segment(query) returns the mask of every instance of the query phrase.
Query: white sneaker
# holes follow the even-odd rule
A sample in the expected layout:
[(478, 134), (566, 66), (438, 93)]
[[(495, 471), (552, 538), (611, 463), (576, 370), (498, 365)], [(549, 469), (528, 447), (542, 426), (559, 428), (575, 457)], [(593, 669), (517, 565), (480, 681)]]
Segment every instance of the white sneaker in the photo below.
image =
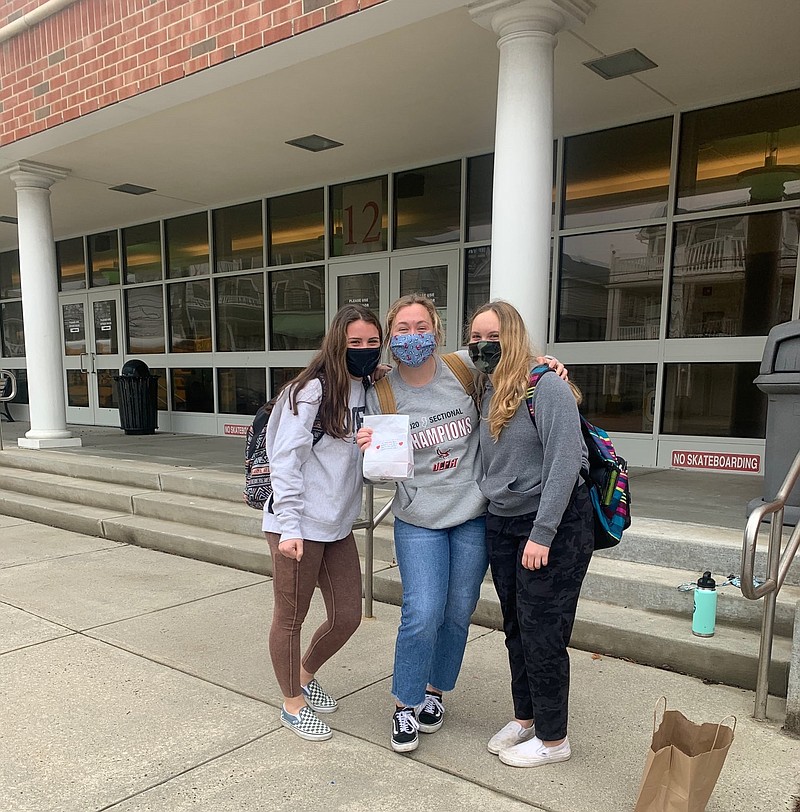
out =
[(490, 739), (487, 746), (489, 752), (498, 755), (501, 751), (526, 741), (535, 735), (535, 727), (524, 728), (517, 722), (513, 720), (507, 724)]
[(558, 746), (546, 747), (540, 739), (535, 736), (527, 741), (504, 750), (500, 752), (499, 757), (502, 762), (510, 766), (523, 767), (532, 767), (561, 762), (568, 760), (572, 754), (568, 739)]

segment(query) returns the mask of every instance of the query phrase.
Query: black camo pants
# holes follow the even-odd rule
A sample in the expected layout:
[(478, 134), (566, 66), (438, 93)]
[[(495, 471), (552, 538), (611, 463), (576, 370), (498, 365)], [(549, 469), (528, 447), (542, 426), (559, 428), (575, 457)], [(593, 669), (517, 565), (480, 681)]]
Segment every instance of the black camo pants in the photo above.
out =
[(520, 720), (534, 719), (537, 737), (546, 741), (563, 739), (567, 733), (570, 666), (567, 648), (571, 636), (580, 590), (593, 550), (593, 513), (587, 487), (581, 482), (573, 494), (551, 546), (548, 565), (538, 571), (522, 568), (521, 559), (536, 513), (512, 517), (500, 517), (490, 513), (487, 518), (486, 535), (492, 577), (500, 600), (511, 673), (511, 685), (515, 716)]

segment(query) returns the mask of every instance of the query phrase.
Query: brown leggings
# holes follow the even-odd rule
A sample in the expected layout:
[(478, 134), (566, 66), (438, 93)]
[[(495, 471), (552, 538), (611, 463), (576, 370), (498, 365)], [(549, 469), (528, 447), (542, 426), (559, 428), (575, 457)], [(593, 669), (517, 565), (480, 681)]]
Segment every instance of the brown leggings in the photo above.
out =
[(273, 566), (274, 607), (269, 639), (269, 648), (275, 674), (283, 696), (294, 697), (301, 695), (300, 676), (300, 633), (316, 586), (320, 586), (327, 612), (327, 620), (315, 631), (301, 664), (312, 675), (345, 644), (359, 626), (361, 618), (361, 572), (356, 544), (352, 533), (342, 539), (331, 542), (304, 540), (301, 562), (282, 555), (278, 549), (279, 534), (265, 533), (271, 551)]

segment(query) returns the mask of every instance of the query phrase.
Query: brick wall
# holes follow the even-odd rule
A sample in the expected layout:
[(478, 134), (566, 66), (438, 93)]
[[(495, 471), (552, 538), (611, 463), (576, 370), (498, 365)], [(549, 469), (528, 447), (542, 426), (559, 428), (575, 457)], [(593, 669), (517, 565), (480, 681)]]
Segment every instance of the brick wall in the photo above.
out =
[[(78, 0), (69, 7), (0, 45), (0, 145), (12, 142), (196, 72), (386, 1), (382, 0)], [(0, 28), (41, 5), (45, 0), (0, 0)]]

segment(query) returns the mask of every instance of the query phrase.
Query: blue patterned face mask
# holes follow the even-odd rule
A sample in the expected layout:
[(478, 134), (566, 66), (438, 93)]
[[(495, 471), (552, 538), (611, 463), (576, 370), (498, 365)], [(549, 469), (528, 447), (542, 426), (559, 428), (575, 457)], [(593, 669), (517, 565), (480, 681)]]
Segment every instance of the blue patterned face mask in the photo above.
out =
[(405, 334), (393, 336), (390, 343), (391, 352), (397, 360), (411, 367), (419, 367), (432, 356), (436, 347), (436, 341), (433, 333), (423, 333), (419, 334)]

